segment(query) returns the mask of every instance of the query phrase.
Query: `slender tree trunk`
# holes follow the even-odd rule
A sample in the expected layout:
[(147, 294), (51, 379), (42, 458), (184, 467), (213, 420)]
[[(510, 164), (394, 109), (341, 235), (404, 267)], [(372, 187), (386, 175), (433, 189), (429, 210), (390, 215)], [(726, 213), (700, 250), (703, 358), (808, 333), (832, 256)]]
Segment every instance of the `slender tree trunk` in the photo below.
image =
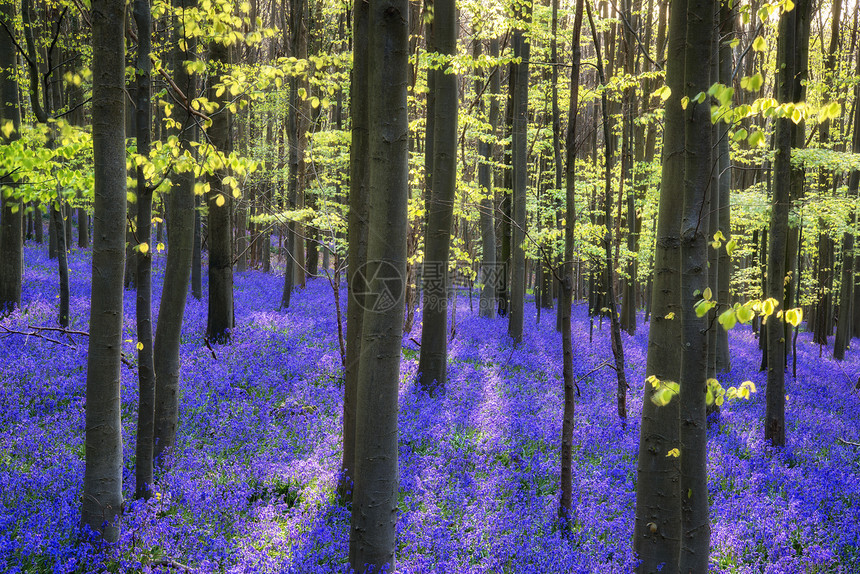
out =
[(560, 472), (561, 488), (559, 517), (566, 522), (572, 517), (572, 450), (575, 407), (571, 313), (573, 285), (574, 232), (576, 215), (575, 210), (575, 148), (579, 90), (579, 77), (581, 65), (581, 52), (580, 43), (583, 14), (583, 0), (577, 0), (572, 33), (572, 47), (571, 86), (568, 110), (569, 121), (566, 144), (566, 164), (565, 241), (561, 288), (559, 296), (559, 312), (562, 316), (561, 323), (563, 362), (564, 404), (561, 443), (561, 468)]
[[(2, 191), (0, 195), (0, 205), (2, 209), (0, 216), (0, 316), (13, 309), (21, 306), (23, 269), (23, 215), (25, 211), (23, 203)], [(20, 112), (16, 71), (17, 67), (15, 46), (10, 35), (4, 32), (0, 36), (0, 93), (3, 105), (0, 109), (0, 119), (3, 123), (11, 122), (13, 129), (7, 137), (3, 136), (1, 142), (6, 145), (10, 144), (20, 138)], [(13, 29), (15, 10), (15, 3), (3, 3), (0, 7), (0, 18), (9, 29)]]
[[(635, 87), (629, 87), (624, 90), (622, 105), (623, 133), (622, 154), (622, 187), (626, 181), (627, 189), (626, 215), (627, 231), (627, 249), (632, 255), (626, 266), (626, 277), (624, 281), (620, 322), (621, 328), (631, 335), (636, 333), (637, 266), (636, 255), (638, 251), (638, 240), (636, 200), (637, 185), (634, 170), (634, 150), (638, 144), (635, 140), (634, 120), (636, 113)], [(639, 32), (636, 28), (639, 19), (634, 15), (632, 0), (624, 0), (624, 17), (629, 25), (623, 26), (624, 53), (624, 72), (631, 76), (635, 74), (636, 48), (634, 37)]]
[(70, 296), (68, 258), (68, 251), (66, 241), (66, 237), (61, 209), (52, 206), (50, 213), (50, 223), (55, 233), (56, 237), (59, 283), (59, 301), (58, 322), (61, 327), (68, 327), (69, 323), (69, 300)]
[(120, 395), (123, 301), (123, 282), (126, 212), (126, 161), (124, 124), (115, 120), (123, 115), (125, 91), (124, 0), (92, 0), (93, 71), (93, 96), (94, 214), (92, 281), (87, 369), (85, 440), (85, 465), (81, 515), (81, 524), (98, 533), (108, 542), (116, 541), (120, 534), (118, 519), (122, 508), (123, 454)]
[(712, 168), (712, 130), (710, 101), (699, 103), (693, 101), (697, 93), (707, 92), (711, 84), (710, 62), (717, 57), (712, 47), (712, 37), (715, 31), (714, 21), (717, 7), (714, 0), (687, 0), (687, 47), (685, 53), (685, 94), (690, 100), (685, 116), (685, 165), (683, 215), (681, 225), (680, 264), (681, 318), (682, 340), (680, 388), (680, 436), (681, 544), (679, 562), (679, 572), (707, 573), (710, 544), (710, 528), (708, 523), (706, 389), (708, 358), (707, 316), (698, 317), (694, 307), (708, 286), (708, 256), (709, 242), (706, 233), (709, 215), (702, 208), (706, 201)]
[[(186, 304), (194, 245), (195, 213), (194, 179), (192, 172), (174, 174), (172, 189), (168, 197), (168, 245), (166, 267), (154, 343), (154, 366), (156, 379), (154, 447), (154, 457), (157, 463), (163, 452), (174, 445), (178, 425), (179, 383), (181, 364), (179, 355), (181, 330)], [(174, 81), (190, 99), (195, 95), (195, 76), (187, 72), (184, 62), (195, 60), (196, 40), (193, 36), (184, 37), (184, 28), (176, 25), (176, 36), (174, 40)], [(190, 143), (190, 125), (193, 120), (190, 113), (179, 109), (178, 114), (183, 120), (179, 136), (183, 152), (193, 153)], [(175, 0), (175, 6), (187, 9), (196, 7), (196, 0)]]
[[(512, 216), (511, 275), (511, 297), (509, 315), (508, 333), (515, 345), (520, 345), (523, 335), (525, 290), (526, 286), (524, 245), (526, 228), (526, 199), (528, 183), (527, 131), (528, 123), (528, 102), (530, 41), (522, 29), (514, 29), (513, 42), (520, 46), (519, 54), (521, 61), (516, 66), (516, 80), (513, 105), (512, 158), (513, 179), (512, 196)], [(526, 0), (521, 8), (523, 21), (530, 22), (532, 13), (532, 0)]]
[[(137, 281), (136, 314), (138, 349), (139, 400), (135, 468), (135, 498), (147, 498), (152, 495), (155, 381), (153, 361), (153, 345), (151, 307), (151, 275), (152, 253), (151, 249), (152, 189), (143, 172), (143, 167), (137, 167), (137, 234), (141, 245), (146, 245), (147, 249), (139, 249), (137, 253)], [(136, 76), (137, 80), (136, 107), (135, 115), (138, 153), (145, 155), (149, 154), (151, 143), (151, 63), (150, 59), (151, 43), (151, 10), (149, 0), (135, 0), (134, 11), (138, 37)]]
[[(785, 304), (786, 251), (788, 236), (788, 219), (790, 206), (792, 121), (788, 118), (776, 118), (773, 200), (770, 221), (766, 295), (775, 299), (782, 311)], [(767, 403), (765, 423), (765, 438), (777, 447), (785, 444), (785, 392), (784, 388), (786, 336), (783, 323), (774, 316), (769, 317), (766, 325), (767, 345)], [(795, 60), (797, 8), (780, 16), (777, 58), (778, 65), (777, 88), (777, 100), (782, 103), (791, 101), (793, 80), (796, 70)]]
[[(482, 266), (482, 274), (483, 286), (479, 306), (479, 316), (492, 318), (496, 312), (496, 295), (498, 287), (498, 268), (496, 258), (495, 215), (493, 196), (493, 172), (492, 163), (494, 159), (493, 149), (495, 144), (479, 139), (479, 152), (482, 158), (478, 171), (479, 186), (486, 197), (481, 198), (481, 210), (480, 219), (483, 257)], [(498, 100), (499, 88), (499, 66), (493, 66), (489, 72), (490, 98), (488, 121), (490, 128), (489, 137), (496, 138), (499, 110)], [(480, 56), (480, 40), (475, 40), (475, 56)], [(476, 94), (482, 87), (480, 80), (476, 80)], [(498, 53), (498, 40), (492, 39), (496, 44), (495, 52)], [(481, 109), (484, 110), (484, 103), (482, 98)]]
[[(235, 253), (236, 271), (243, 274), (248, 268), (248, 214), (249, 198), (244, 196), (238, 200), (234, 216), (235, 222)], [(251, 118), (249, 111), (245, 111), (240, 117), (238, 122), (238, 131), (240, 146), (240, 150), (243, 156), (248, 156), (249, 136), (250, 130), (248, 124)]]
[[(854, 321), (856, 288), (853, 276), (857, 263), (860, 259), (855, 253), (854, 246), (855, 240), (853, 232), (843, 234), (842, 252), (843, 256), (840, 303), (836, 337), (834, 345), (834, 357), (839, 360), (843, 360), (845, 351), (849, 344), (856, 323)], [(860, 153), (860, 86), (855, 86), (854, 90), (855, 100), (853, 121), (852, 148), (852, 153)], [(855, 170), (849, 174), (848, 191), (849, 197), (856, 199), (860, 185), (860, 171)], [(852, 222), (856, 225), (858, 217), (855, 209), (849, 216)], [(860, 72), (860, 51), (858, 51), (856, 69)]]
[(366, 96), (369, 101), (369, 199), (372, 207), (367, 258), (367, 277), (370, 281), (365, 299), (362, 342), (364, 354), (360, 366), (357, 397), (355, 490), (353, 499), (349, 559), (350, 566), (358, 573), (382, 570), (395, 571), (395, 532), (399, 483), (398, 458), (398, 405), (406, 265), (408, 178), (408, 133), (407, 97), (409, 9), (408, 0), (375, 0), (370, 7), (368, 54), (369, 70)]
[[(195, 194), (194, 199), (194, 217), (193, 244), (191, 270), (191, 295), (198, 301), (202, 300), (202, 227), (201, 204), (201, 198)], [(195, 128), (192, 132), (197, 132)]]
[[(719, 175), (719, 227), (727, 244), (731, 239), (731, 192), (732, 173), (728, 129), (725, 123), (719, 121), (718, 128), (719, 139), (717, 143), (719, 161), (718, 165)], [(732, 63), (732, 50), (729, 44), (734, 37), (734, 17), (728, 4), (720, 3), (719, 69), (719, 81), (725, 85), (731, 85)], [(720, 303), (727, 305), (731, 304), (730, 288), (732, 267), (731, 258), (724, 246), (719, 250), (717, 270), (718, 280), (717, 298)], [(725, 329), (716, 328), (716, 372), (728, 372), (732, 368), (728, 342), (728, 333)]]
[(356, 409), (359, 368), (362, 356), (362, 342), (364, 303), (368, 238), (369, 213), (368, 190), (368, 172), (370, 163), (368, 146), (369, 108), (368, 78), (369, 66), (368, 46), (369, 4), (361, 1), (353, 11), (353, 67), (350, 88), (350, 107), (352, 118), (350, 157), (350, 177), (348, 227), (348, 262), (347, 281), (348, 287), (346, 353), (343, 418), (343, 457), (339, 488), (341, 499), (349, 498), (355, 476)]
[[(450, 64), (446, 64), (443, 73), (437, 74), (435, 85), (434, 153), (432, 175), (431, 195), (428, 210), (424, 257), (424, 291), (421, 344), (418, 371), (418, 380), (423, 390), (431, 394), (444, 393), (447, 369), (447, 334), (448, 330), (447, 309), (449, 281), (448, 273), (449, 255), (456, 187), (457, 116), (458, 112), (458, 82)], [(457, 25), (457, 14), (454, 0), (434, 0), (434, 30), (435, 46), (439, 54), (452, 57), (456, 55)]]
[[(208, 278), (209, 282), (207, 336), (211, 341), (224, 344), (230, 342), (234, 313), (232, 253), (230, 208), (232, 195), (230, 190), (222, 188), (222, 180), (226, 174), (219, 170), (209, 177), (210, 190), (208, 198), (208, 245), (209, 249)], [(229, 152), (230, 138), (230, 119), (229, 110), (224, 107), (227, 100), (224, 95), (217, 97), (217, 85), (222, 82), (222, 75), (230, 64), (230, 48), (214, 40), (209, 47), (209, 60), (215, 64), (217, 72), (211, 79), (209, 101), (219, 105), (220, 109), (212, 117), (212, 123), (208, 130), (208, 138), (215, 149), (225, 153)]]
[[(662, 181), (657, 224), (646, 376), (655, 376), (662, 381), (680, 382), (681, 342), (680, 318), (681, 312), (680, 285), (680, 224), (683, 216), (685, 123), (681, 101), (684, 94), (687, 1), (675, 0), (670, 5), (666, 83), (672, 92), (665, 104), (665, 123), (663, 133)], [(655, 389), (646, 382), (642, 407), (636, 489), (636, 514), (634, 532), (634, 549), (641, 562), (637, 571), (641, 574), (653, 574), (662, 568), (667, 572), (677, 572), (681, 537), (681, 502), (677, 459), (665, 456), (671, 449), (679, 446), (679, 401), (673, 400), (661, 408), (651, 401)]]
[[(613, 241), (612, 234), (613, 227), (611, 210), (612, 206), (611, 182), (612, 178), (613, 154), (611, 130), (608, 108), (608, 100), (604, 90), (601, 99), (601, 108), (603, 116), (603, 131), (605, 147), (605, 158), (604, 175), (605, 179), (604, 208), (603, 212), (605, 229), (603, 240), (605, 256), (607, 307), (609, 311), (611, 331), (611, 343), (616, 371), (617, 385), (616, 397), (617, 401), (618, 416), (622, 419), (626, 419), (626, 392), (627, 388), (624, 357), (615, 293), (615, 277), (612, 250)], [(606, 85), (603, 69), (603, 65), (599, 41), (591, 12), (590, 4), (586, 4), (591, 29), (598, 61), (597, 66), (599, 80), (602, 85)]]

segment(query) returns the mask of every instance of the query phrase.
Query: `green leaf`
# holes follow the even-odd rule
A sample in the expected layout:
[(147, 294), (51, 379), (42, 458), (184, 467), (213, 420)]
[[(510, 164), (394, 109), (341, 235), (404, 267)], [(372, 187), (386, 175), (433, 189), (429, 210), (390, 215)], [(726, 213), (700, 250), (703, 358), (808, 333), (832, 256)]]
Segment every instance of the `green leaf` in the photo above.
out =
[(757, 52), (763, 52), (766, 48), (766, 43), (765, 39), (761, 36), (757, 36), (752, 44), (752, 49)]
[(802, 308), (796, 308), (788, 310), (785, 314), (785, 318), (788, 323), (795, 327), (796, 327), (800, 324), (802, 320), (803, 314)]
[(732, 137), (733, 141), (738, 142), (743, 140), (747, 138), (748, 134), (747, 130), (743, 128), (739, 130), (735, 131)]
[(733, 252), (736, 248), (737, 247), (737, 243), (735, 239), (731, 239), (731, 240), (727, 242), (726, 247), (727, 254), (731, 257)]
[(696, 304), (694, 308), (697, 317), (701, 318), (706, 314), (715, 306), (715, 302), (702, 299)]
[(737, 309), (735, 313), (737, 318), (741, 323), (745, 324), (752, 320), (755, 315), (754, 311), (748, 307), (742, 306)]
[(720, 314), (718, 318), (718, 322), (722, 325), (725, 331), (731, 330), (735, 325), (737, 321), (736, 313), (735, 309), (729, 309)]
[(663, 86), (655, 90), (651, 95), (654, 97), (660, 97), (661, 101), (665, 101), (671, 96), (672, 90), (667, 86)]
[(756, 130), (750, 134), (748, 138), (748, 142), (751, 147), (760, 147), (765, 145), (765, 136), (761, 130)]
[(7, 140), (15, 130), (14, 128), (14, 124), (11, 120), (7, 120), (0, 129)]

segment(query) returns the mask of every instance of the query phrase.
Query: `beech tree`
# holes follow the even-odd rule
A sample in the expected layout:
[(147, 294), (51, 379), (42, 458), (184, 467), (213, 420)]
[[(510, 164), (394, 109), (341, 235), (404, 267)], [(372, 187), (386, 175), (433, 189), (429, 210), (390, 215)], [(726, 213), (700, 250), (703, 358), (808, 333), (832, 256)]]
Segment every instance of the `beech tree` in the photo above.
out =
[(352, 124), (350, 154), (349, 206), (348, 221), (347, 284), (348, 292), (345, 360), (344, 371), (343, 440), (343, 453), (338, 491), (342, 498), (350, 491), (355, 475), (356, 410), (359, 369), (363, 354), (362, 341), (364, 310), (364, 295), (367, 289), (365, 281), (369, 232), (368, 182), (370, 162), (368, 154), (369, 118), (368, 74), (369, 66), (368, 41), (369, 3), (361, 2), (353, 12), (353, 65), (350, 88), (350, 103)]
[(523, 26), (531, 21), (532, 1), (526, 0), (519, 8), (518, 17), (522, 20), (513, 31), (513, 43), (518, 49), (519, 63), (514, 66), (516, 77), (513, 83), (511, 160), (512, 166), (512, 184), (511, 200), (512, 210), (511, 225), (512, 229), (510, 294), (508, 333), (516, 346), (523, 339), (524, 305), (526, 282), (525, 257), (524, 247), (526, 227), (526, 200), (528, 177), (527, 140), (530, 40), (524, 33)]
[[(210, 189), (207, 200), (208, 210), (209, 278), (207, 337), (212, 341), (218, 343), (226, 343), (230, 341), (234, 318), (233, 295), (233, 259), (231, 223), (232, 194), (222, 183), (227, 174), (225, 170), (216, 170), (209, 178)], [(216, 68), (211, 80), (209, 100), (219, 107), (212, 116), (212, 123), (207, 132), (213, 149), (228, 153), (230, 144), (230, 111), (224, 106), (227, 100), (222, 88), (220, 98), (218, 85), (230, 62), (230, 48), (218, 40), (212, 40), (209, 45), (209, 58)]]
[(455, 197), (457, 173), (456, 154), (457, 148), (458, 84), (450, 59), (456, 55), (457, 15), (454, 0), (434, 0), (434, 19), (433, 28), (435, 47), (438, 53), (448, 58), (447, 62), (435, 77), (433, 157), (431, 193), (428, 209), (424, 256), (424, 291), (421, 346), (418, 370), (418, 379), (423, 389), (429, 393), (444, 392), (447, 370), (449, 263), (449, 254)]
[[(166, 269), (154, 343), (154, 365), (156, 381), (154, 447), (156, 461), (163, 452), (174, 444), (178, 422), (180, 362), (179, 352), (181, 331), (191, 272), (196, 210), (193, 172), (176, 172), (173, 177), (173, 184), (168, 196), (168, 237)], [(173, 54), (174, 82), (182, 91), (188, 104), (196, 91), (195, 73), (190, 73), (185, 62), (193, 62), (196, 57), (196, 36), (187, 34), (180, 18), (174, 17), (173, 40), (175, 44)], [(189, 106), (180, 110), (179, 128), (174, 132), (180, 137), (181, 149), (190, 152), (193, 130), (197, 120)], [(174, 7), (186, 10), (196, 7), (196, 0), (175, 0)]]
[[(25, 211), (19, 203), (13, 200), (11, 190), (4, 185), (12, 182), (6, 175), (0, 182), (0, 242), (0, 316), (21, 305), (23, 265), (23, 216)], [(4, 127), (2, 144), (8, 144), (20, 138), (20, 117), (16, 68), (16, 50), (14, 40), (6, 30), (0, 33), (0, 92), (3, 104), (0, 110), (0, 122)], [(0, 16), (7, 30), (12, 29), (15, 13), (15, 4), (5, 3), (0, 6)], [(5, 128), (7, 124), (11, 129)]]
[(123, 450), (120, 395), (123, 301), (123, 273), (125, 260), (126, 185), (125, 125), (114, 120), (124, 115), (125, 87), (124, 0), (92, 0), (93, 70), (93, 138), (95, 189), (92, 278), (93, 295), (90, 308), (90, 332), (87, 362), (85, 457), (84, 487), (81, 505), (81, 523), (110, 542), (117, 541), (120, 533), (117, 520), (122, 510)]
[[(791, 168), (792, 122), (789, 117), (776, 118), (774, 141), (775, 154), (773, 198), (769, 225), (766, 296), (776, 300), (781, 308), (785, 307), (786, 296), (786, 264), (790, 202)], [(785, 444), (785, 423), (784, 419), (785, 395), (786, 332), (782, 322), (771, 318), (766, 324), (767, 350), (767, 407), (765, 425), (765, 437), (775, 445), (780, 446)], [(779, 28), (777, 87), (777, 100), (782, 103), (792, 101), (794, 77), (797, 69), (795, 59), (797, 10), (781, 13)]]
[[(684, 158), (685, 124), (682, 102), (684, 92), (687, 0), (675, 0), (670, 3), (666, 81), (670, 94), (665, 103), (661, 189), (657, 224), (646, 376), (669, 381), (680, 381), (681, 345), (680, 315), (681, 311), (680, 282), (680, 226), (683, 210), (685, 162)], [(679, 402), (674, 400), (663, 406), (656, 405), (652, 399), (657, 389), (646, 382), (644, 386), (637, 467), (636, 498), (636, 515), (633, 540), (634, 548), (641, 561), (638, 572), (645, 574), (655, 572), (664, 564), (672, 571), (678, 560), (681, 534), (681, 506), (677, 459), (665, 455), (679, 443)]]
[(362, 325), (362, 351), (356, 396), (355, 473), (348, 563), (357, 573), (395, 569), (395, 532), (399, 483), (398, 458), (398, 400), (405, 288), (408, 184), (408, 126), (407, 105), (409, 7), (408, 0), (370, 0), (367, 47), (368, 74), (367, 92), (358, 96), (368, 100), (368, 192), (369, 214), (367, 261), (365, 272), (367, 287)]
[[(136, 252), (137, 277), (136, 286), (136, 310), (139, 394), (137, 440), (135, 454), (135, 498), (148, 497), (152, 494), (155, 384), (151, 306), (152, 292), (152, 249), (151, 245), (153, 184), (146, 178), (142, 165), (136, 168), (137, 186), (137, 239), (139, 243)], [(135, 115), (135, 124), (137, 153), (145, 156), (149, 154), (151, 146), (151, 34), (152, 24), (150, 0), (135, 0), (133, 12), (137, 30), (137, 45)]]

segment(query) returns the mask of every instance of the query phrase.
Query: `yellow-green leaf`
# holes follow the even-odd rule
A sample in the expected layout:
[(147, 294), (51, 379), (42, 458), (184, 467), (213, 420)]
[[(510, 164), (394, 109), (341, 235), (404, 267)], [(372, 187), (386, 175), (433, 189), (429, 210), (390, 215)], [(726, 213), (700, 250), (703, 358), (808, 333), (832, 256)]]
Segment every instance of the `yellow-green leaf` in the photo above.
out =
[(761, 35), (755, 38), (752, 44), (752, 49), (757, 52), (765, 51), (766, 47), (766, 41)]
[(785, 314), (785, 318), (788, 323), (795, 327), (796, 327), (801, 323), (803, 315), (802, 308), (795, 308), (788, 310)]
[(5, 122), (0, 130), (3, 133), (4, 137), (8, 139), (15, 130), (14, 127), (14, 123), (10, 120)]
[(748, 322), (753, 318), (755, 314), (753, 310), (745, 306), (740, 306), (736, 311), (736, 316), (739, 321), (744, 324)]
[(680, 451), (678, 448), (674, 448), (670, 450), (669, 450), (666, 456), (669, 457), (674, 457), (676, 458), (680, 456)]
[(718, 322), (723, 326), (724, 330), (728, 331), (734, 327), (737, 321), (735, 309), (729, 309), (720, 314), (718, 318)]
[(763, 132), (759, 130), (756, 130), (749, 135), (748, 140), (750, 147), (760, 147), (765, 145), (765, 138)]
[(737, 243), (735, 239), (732, 239), (727, 242), (726, 247), (727, 254), (731, 257), (733, 252), (736, 248), (737, 247)]

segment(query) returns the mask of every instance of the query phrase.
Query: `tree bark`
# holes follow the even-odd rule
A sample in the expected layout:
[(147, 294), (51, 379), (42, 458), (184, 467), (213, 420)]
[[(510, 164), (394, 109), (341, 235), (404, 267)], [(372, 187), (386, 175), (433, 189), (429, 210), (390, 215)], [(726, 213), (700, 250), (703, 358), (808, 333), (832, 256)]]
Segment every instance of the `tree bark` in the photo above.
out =
[[(727, 244), (731, 239), (731, 195), (732, 169), (727, 125), (720, 121), (718, 125), (719, 189), (719, 227)], [(731, 86), (732, 63), (732, 51), (730, 43), (734, 36), (734, 19), (729, 5), (721, 2), (720, 7), (719, 70), (719, 81), (727, 86)], [(719, 302), (725, 305), (731, 304), (730, 284), (733, 263), (724, 245), (719, 251), (717, 271), (718, 277), (716, 294)], [(718, 373), (731, 371), (731, 361), (728, 340), (728, 333), (725, 329), (716, 328), (716, 369)]]
[(569, 121), (566, 143), (566, 181), (565, 222), (564, 233), (565, 241), (561, 288), (559, 296), (559, 308), (562, 339), (564, 395), (564, 405), (561, 442), (560, 469), (561, 493), (560, 497), (559, 516), (565, 523), (572, 518), (572, 450), (575, 408), (571, 314), (573, 286), (574, 233), (576, 216), (575, 209), (575, 168), (576, 152), (575, 148), (581, 63), (581, 52), (580, 43), (583, 14), (583, 0), (577, 0), (572, 33), (571, 85), (568, 112)]
[[(855, 300), (856, 287), (854, 283), (854, 274), (855, 266), (860, 259), (856, 256), (854, 248), (855, 239), (853, 232), (849, 231), (843, 235), (843, 242), (842, 249), (843, 255), (841, 288), (839, 314), (837, 325), (836, 339), (834, 345), (834, 357), (838, 360), (842, 360), (851, 338), (854, 326)], [(852, 153), (860, 153), (860, 86), (855, 86), (854, 91), (855, 100), (853, 121), (852, 148)], [(849, 174), (848, 189), (848, 196), (856, 199), (860, 185), (860, 171), (854, 171)], [(852, 222), (856, 225), (858, 217), (855, 210), (850, 215)], [(856, 68), (860, 72), (860, 51), (858, 51)]]
[[(424, 290), (421, 345), (418, 369), (418, 380), (423, 390), (430, 394), (444, 393), (447, 370), (447, 344), (448, 328), (447, 309), (449, 282), (448, 271), (450, 245), (456, 187), (457, 118), (458, 112), (458, 83), (451, 64), (447, 62), (435, 80), (434, 135), (434, 152), (432, 174), (432, 192), (428, 206), (427, 227), (425, 242), (423, 283)], [(457, 14), (454, 0), (434, 0), (434, 34), (435, 46), (439, 54), (450, 57), (456, 56)]]
[(685, 53), (685, 95), (690, 98), (685, 117), (685, 162), (683, 216), (681, 223), (680, 266), (681, 316), (682, 342), (680, 384), (680, 436), (681, 544), (679, 562), (679, 572), (708, 572), (710, 530), (708, 518), (706, 397), (708, 361), (707, 315), (698, 318), (695, 307), (708, 285), (708, 213), (701, 208), (705, 205), (712, 167), (712, 131), (710, 102), (695, 103), (696, 94), (708, 91), (711, 84), (710, 62), (717, 57), (712, 48), (712, 38), (715, 31), (714, 21), (717, 7), (714, 0), (687, 0), (687, 47)]
[(81, 523), (111, 543), (119, 539), (120, 529), (117, 521), (122, 507), (123, 451), (120, 395), (123, 304), (123, 274), (125, 253), (126, 197), (126, 161), (124, 124), (115, 120), (123, 116), (125, 93), (124, 0), (92, 0), (93, 76), (92, 116), (94, 169), (94, 222), (92, 280), (87, 368), (84, 483), (81, 510)]
[[(775, 150), (773, 195), (769, 229), (766, 296), (774, 298), (779, 304), (779, 309), (785, 310), (786, 251), (788, 236), (788, 220), (790, 205), (792, 124), (790, 118), (777, 118), (774, 139)], [(786, 334), (783, 323), (774, 315), (768, 318), (766, 325), (767, 347), (767, 375), (765, 431), (765, 438), (775, 446), (785, 445), (785, 421), (784, 417), (785, 397), (784, 381), (785, 373)], [(795, 62), (797, 9), (780, 15), (777, 57), (777, 98), (780, 103), (791, 102), (793, 81), (796, 70)]]
[[(516, 66), (516, 79), (513, 104), (512, 157), (513, 182), (511, 200), (512, 208), (511, 281), (511, 297), (509, 311), (508, 333), (515, 345), (520, 345), (523, 335), (525, 291), (526, 287), (524, 246), (526, 227), (526, 199), (528, 183), (527, 131), (528, 125), (528, 102), (530, 41), (522, 29), (514, 29), (513, 42), (520, 46), (519, 53), (521, 60)], [(531, 22), (532, 0), (526, 0), (522, 7), (523, 12), (521, 16), (525, 22)]]
[[(21, 200), (12, 197), (10, 189), (0, 190), (0, 205), (2, 209), (0, 216), (0, 316), (21, 306), (23, 270), (23, 217), (25, 206)], [(17, 56), (11, 36), (3, 31), (0, 35), (0, 92), (3, 104), (0, 108), (0, 123), (11, 122), (13, 129), (9, 136), (1, 138), (4, 145), (10, 144), (20, 138), (20, 113), (17, 81), (16, 76)], [(13, 29), (15, 10), (15, 3), (5, 3), (0, 6), (0, 18), (9, 29)], [(7, 183), (7, 179), (3, 179), (0, 184)]]
[[(655, 376), (662, 381), (680, 382), (681, 342), (680, 318), (681, 312), (680, 285), (680, 224), (683, 216), (684, 178), (685, 120), (681, 102), (684, 92), (687, 1), (675, 0), (670, 5), (666, 84), (672, 91), (665, 104), (661, 189), (657, 224), (646, 376)], [(661, 408), (651, 401), (655, 389), (647, 382), (644, 387), (637, 468), (634, 548), (641, 562), (637, 570), (641, 574), (652, 574), (663, 568), (667, 572), (677, 572), (680, 547), (681, 502), (677, 459), (665, 456), (671, 449), (679, 446), (679, 401), (673, 400)]]
[[(234, 315), (232, 255), (230, 208), (232, 195), (229, 189), (222, 189), (222, 181), (225, 175), (224, 170), (218, 170), (209, 178), (210, 190), (208, 197), (208, 244), (209, 248), (208, 277), (209, 282), (207, 336), (211, 342), (224, 344), (230, 341)], [(227, 101), (225, 96), (218, 97), (216, 85), (222, 82), (222, 75), (230, 64), (230, 48), (217, 41), (212, 41), (209, 47), (209, 60), (216, 65), (216, 75), (210, 79), (209, 100), (221, 107), (212, 117), (212, 123), (208, 130), (209, 140), (216, 150), (225, 153), (229, 152), (230, 140), (230, 112), (224, 106)]]
[[(194, 245), (195, 215), (194, 177), (192, 173), (178, 173), (173, 176), (173, 186), (168, 198), (168, 244), (165, 275), (154, 342), (154, 365), (156, 381), (154, 448), (154, 459), (159, 463), (160, 455), (174, 445), (178, 425), (179, 383), (181, 364), (179, 355), (181, 330), (186, 304)], [(191, 100), (195, 94), (195, 76), (187, 72), (184, 62), (195, 59), (196, 39), (192, 36), (184, 37), (184, 28), (177, 25), (174, 41), (174, 81)], [(183, 152), (192, 153), (189, 134), (192, 118), (190, 113), (179, 109), (183, 121), (179, 136)], [(197, 7), (197, 0), (175, 0), (175, 6), (185, 9)], [(184, 51), (179, 44), (184, 44)]]
[(358, 573), (382, 570), (395, 571), (395, 532), (399, 483), (398, 458), (398, 398), (405, 288), (408, 182), (408, 139), (409, 131), (407, 109), (408, 41), (408, 0), (374, 0), (370, 6), (368, 54), (369, 70), (366, 96), (369, 101), (368, 115), (370, 228), (367, 258), (368, 284), (362, 335), (363, 359), (360, 364), (357, 398), (355, 491), (353, 499), (349, 559), (350, 566)]
[[(155, 381), (153, 361), (153, 345), (151, 307), (151, 275), (152, 253), (151, 247), (152, 189), (143, 172), (143, 167), (137, 167), (137, 230), (139, 243), (149, 248), (137, 252), (137, 270), (136, 319), (137, 325), (139, 396), (137, 435), (135, 466), (135, 498), (147, 498), (152, 495)], [(134, 15), (138, 37), (136, 75), (137, 80), (135, 116), (138, 154), (148, 155), (151, 145), (151, 9), (149, 0), (134, 0)]]
[(368, 200), (368, 173), (370, 163), (368, 145), (369, 110), (368, 78), (369, 64), (368, 47), (369, 3), (359, 2), (353, 11), (353, 67), (350, 88), (350, 105), (352, 125), (350, 155), (350, 178), (348, 223), (347, 282), (349, 293), (347, 308), (346, 363), (344, 367), (343, 454), (338, 492), (342, 499), (349, 499), (355, 474), (356, 407), (359, 369), (362, 356), (362, 342), (365, 284), (368, 238), (369, 211)]
[[(615, 293), (615, 274), (612, 254), (613, 236), (611, 188), (613, 157), (613, 152), (608, 100), (604, 90), (601, 97), (601, 109), (603, 117), (603, 131), (605, 147), (604, 186), (604, 206), (603, 213), (605, 229), (603, 241), (605, 260), (607, 306), (610, 317), (611, 345), (614, 359), (617, 382), (616, 398), (619, 419), (626, 419), (626, 392), (627, 388), (623, 347)], [(606, 85), (599, 41), (591, 12), (590, 4), (586, 4), (587, 11), (597, 57), (597, 72), (601, 85)]]
[[(479, 306), (479, 313), (481, 317), (492, 318), (496, 313), (496, 299), (498, 271), (496, 257), (495, 214), (493, 195), (493, 179), (494, 143), (479, 139), (478, 148), (482, 159), (478, 169), (479, 186), (485, 196), (481, 200), (480, 220), (482, 240), (482, 278), (483, 284)], [(490, 128), (489, 138), (496, 138), (499, 110), (498, 100), (499, 88), (499, 69), (497, 65), (491, 68), (489, 72), (490, 101), (489, 106), (488, 121)], [(475, 56), (480, 56), (480, 40), (475, 40)], [(475, 83), (476, 95), (482, 87), (479, 79)], [(496, 42), (495, 53), (498, 54), (498, 42), (494, 38), (491, 43)], [(484, 110), (484, 102), (482, 98), (480, 109)]]

